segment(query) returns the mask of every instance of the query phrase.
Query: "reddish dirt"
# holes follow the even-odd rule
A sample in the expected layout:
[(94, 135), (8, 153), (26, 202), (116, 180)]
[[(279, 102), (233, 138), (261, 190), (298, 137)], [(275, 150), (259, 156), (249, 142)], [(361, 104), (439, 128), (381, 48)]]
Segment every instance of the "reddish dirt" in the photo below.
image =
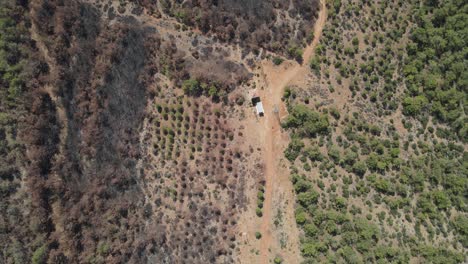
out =
[[(282, 131), (280, 123), (281, 118), (287, 115), (287, 111), (281, 99), (283, 93), (283, 89), (289, 84), (303, 79), (309, 72), (308, 62), (311, 58), (314, 50), (318, 43), (326, 20), (326, 16), (327, 12), (325, 0), (321, 0), (321, 10), (314, 29), (314, 38), (312, 42), (304, 51), (304, 61), (303, 65), (290, 61), (284, 63), (279, 66), (275, 66), (271, 61), (264, 61), (261, 66), (266, 89), (260, 91), (259, 94), (263, 101), (265, 112), (265, 118), (261, 122), (261, 133), (264, 139), (265, 179), (265, 191), (264, 212), (261, 227), (262, 238), (260, 242), (261, 263), (268, 263), (274, 256), (275, 252), (270, 252), (273, 242), (275, 244), (273, 232), (273, 216), (276, 205), (272, 205), (273, 197), (277, 191), (282, 190), (289, 196), (285, 219), (292, 221), (286, 224), (286, 226), (295, 226), (294, 219), (293, 197), (292, 188), (287, 169), (280, 166), (284, 149), (287, 145), (289, 140), (287, 133)], [(300, 254), (296, 251), (295, 254), (281, 255), (286, 263), (297, 263)], [(293, 240), (288, 243), (297, 243), (298, 248), (298, 232), (297, 227), (290, 231), (289, 237)], [(275, 114), (275, 107), (280, 112)]]

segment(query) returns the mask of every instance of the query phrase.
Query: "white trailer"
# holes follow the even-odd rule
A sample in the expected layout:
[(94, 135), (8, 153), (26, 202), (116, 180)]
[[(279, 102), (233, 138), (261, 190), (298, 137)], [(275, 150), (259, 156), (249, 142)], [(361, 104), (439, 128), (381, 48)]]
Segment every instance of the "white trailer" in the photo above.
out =
[(255, 106), (256, 106), (257, 114), (260, 116), (264, 116), (264, 110), (263, 105), (261, 101), (257, 102)]

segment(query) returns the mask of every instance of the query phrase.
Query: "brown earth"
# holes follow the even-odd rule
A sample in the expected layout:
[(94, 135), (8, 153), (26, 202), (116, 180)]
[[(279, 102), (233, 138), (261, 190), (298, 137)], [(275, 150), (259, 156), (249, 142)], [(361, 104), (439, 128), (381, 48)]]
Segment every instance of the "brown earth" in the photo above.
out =
[(298, 231), (294, 222), (294, 200), (292, 188), (287, 169), (283, 165), (283, 152), (289, 141), (288, 134), (282, 131), (280, 121), (283, 117), (287, 115), (287, 110), (281, 99), (283, 94), (283, 90), (287, 85), (302, 81), (309, 72), (308, 62), (313, 55), (313, 52), (319, 41), (323, 28), (325, 24), (327, 11), (325, 1), (322, 0), (320, 13), (314, 28), (314, 38), (312, 42), (304, 51), (304, 63), (300, 64), (290, 61), (279, 66), (275, 66), (271, 61), (263, 61), (261, 67), (266, 89), (260, 91), (260, 96), (262, 99), (266, 114), (265, 119), (261, 121), (261, 133), (264, 140), (265, 166), (265, 196), (263, 220), (260, 228), (262, 235), (260, 253), (262, 257), (261, 262), (268, 263), (274, 256), (270, 250), (272, 247), (277, 248), (276, 241), (274, 241), (273, 220), (273, 210), (277, 205), (273, 203), (273, 198), (282, 194), (286, 197), (286, 218), (289, 220), (287, 225), (290, 229), (288, 233), (294, 249), (293, 251), (282, 251), (281, 257), (288, 263), (298, 263), (300, 258), (299, 250)]
[[(25, 3), (31, 23), (29, 30), (35, 55), (42, 60), (45, 68), (37, 78), (37, 89), (31, 96), (24, 134), (26, 161), (30, 163), (24, 171), (25, 193), (30, 193), (32, 210), (26, 206), (24, 232), (31, 237), (14, 248), (29, 248), (24, 258), (29, 258), (35, 250), (45, 249), (43, 260), (52, 263), (190, 263), (258, 263), (270, 261), (277, 253), (291, 264), (300, 262), (299, 233), (294, 220), (294, 200), (287, 171), (281, 158), (288, 139), (287, 133), (282, 133), (279, 120), (288, 113), (281, 101), (282, 89), (289, 83), (302, 80), (307, 73), (307, 66), (289, 60), (276, 67), (270, 62), (257, 60), (265, 56), (245, 51), (243, 47), (224, 42), (209, 34), (202, 35), (196, 28), (188, 29), (177, 19), (169, 19), (165, 12), (156, 17), (145, 9), (138, 14), (138, 2), (87, 0), (73, 2), (33, 0)], [(258, 73), (254, 80), (264, 101), (266, 118), (257, 118), (254, 112), (247, 113), (247, 103), (242, 95), (251, 85), (252, 73)], [(222, 94), (219, 101), (209, 97), (205, 91), (195, 95), (188, 95), (181, 89), (183, 81), (190, 78), (196, 79), (204, 85), (216, 85)], [(265, 216), (259, 219), (255, 214), (256, 193), (260, 184), (266, 180)], [(318, 41), (326, 12), (323, 2), (313, 43), (305, 49), (304, 58), (308, 61)], [(257, 250), (257, 256), (249, 255), (242, 243), (252, 244)], [(260, 241), (253, 238), (255, 231), (260, 231), (264, 236)], [(282, 220), (273, 225), (273, 217)], [(277, 115), (272, 112), (275, 107), (279, 107)], [(10, 258), (4, 263), (13, 263)]]

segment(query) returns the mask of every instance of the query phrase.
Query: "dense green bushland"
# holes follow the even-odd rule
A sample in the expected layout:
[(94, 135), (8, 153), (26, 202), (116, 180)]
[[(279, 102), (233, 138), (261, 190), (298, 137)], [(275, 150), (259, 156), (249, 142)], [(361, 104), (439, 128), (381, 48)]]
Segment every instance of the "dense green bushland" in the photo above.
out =
[[(344, 131), (337, 136), (332, 133), (339, 124), (333, 123), (324, 126), (323, 133), (311, 137), (306, 133), (296, 133), (306, 128), (306, 122), (291, 122), (309, 116), (319, 116), (323, 117), (309, 120), (309, 125), (321, 126), (320, 120), (326, 120), (328, 110), (321, 113), (306, 109), (303, 105), (292, 106), (291, 116), (285, 121), (284, 126), (289, 127), (293, 136), (284, 156), (294, 164), (291, 168), (292, 179), (297, 197), (296, 222), (305, 231), (302, 240), (301, 252), (307, 261), (319, 260), (336, 261), (341, 258), (348, 263), (390, 262), (399, 263), (408, 263), (411, 258), (422, 258), (435, 263), (460, 263), (464, 260), (462, 252), (467, 242), (466, 227), (466, 188), (468, 184), (467, 178), (466, 155), (461, 145), (438, 142), (427, 146), (422, 142), (415, 145), (416, 153), (409, 154), (401, 144), (398, 135), (393, 131), (388, 139), (384, 134), (389, 132), (369, 124), (359, 115), (344, 116), (342, 122)], [(451, 247), (435, 246), (431, 243), (440, 237), (448, 238), (454, 236)], [(300, 109), (306, 115), (298, 115), (295, 109)], [(407, 159), (401, 156), (402, 152), (409, 155)], [(314, 174), (309, 177), (311, 169)], [(402, 226), (395, 223), (406, 223)]]
[(329, 15), (323, 34), (310, 65), (311, 70), (331, 98), (349, 97), (344, 106), (336, 104), (329, 98), (324, 99), (300, 90), (287, 89), (283, 98), (289, 105), (289, 116), (283, 123), (283, 127), (291, 132), (291, 141), (284, 153), (291, 164), (291, 174), (297, 196), (296, 221), (303, 231), (301, 239), (301, 251), (306, 263), (408, 263), (415, 260), (424, 263), (466, 263), (467, 233), (468, 173), (466, 147), (466, 74), (467, 4), (462, 1), (360, 1), (336, 0), (328, 2)]
[(27, 63), (28, 52), (27, 47), (28, 38), (25, 37), (27, 30), (25, 27), (25, 21), (21, 21), (23, 11), (21, 7), (11, 4), (12, 1), (7, 1), (0, 6), (0, 82), (2, 101), (2, 105), (5, 107), (15, 107), (15, 101), (20, 99), (20, 96), (26, 81), (26, 75), (23, 71)]
[(468, 141), (468, 119), (464, 113), (468, 106), (467, 99), (468, 76), (467, 61), (468, 52), (466, 48), (468, 37), (468, 4), (464, 1), (449, 0), (451, 1), (424, 1), (424, 5), (414, 5), (414, 20), (415, 26), (410, 35), (410, 41), (406, 48), (408, 54), (403, 71), (407, 85), (406, 96), (403, 102), (405, 115), (422, 116), (427, 113), (432, 114), (437, 121), (448, 124), (454, 132), (464, 141)]

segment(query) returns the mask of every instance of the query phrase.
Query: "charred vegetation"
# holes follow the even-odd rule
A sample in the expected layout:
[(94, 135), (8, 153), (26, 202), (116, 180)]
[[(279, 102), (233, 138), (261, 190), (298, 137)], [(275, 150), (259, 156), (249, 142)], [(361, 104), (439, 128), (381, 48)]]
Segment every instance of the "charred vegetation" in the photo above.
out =
[[(244, 162), (248, 154), (237, 148), (243, 134), (229, 124), (229, 117), (222, 112), (223, 98), (251, 77), (246, 65), (229, 59), (229, 52), (220, 48), (209, 49), (215, 42), (206, 37), (196, 45), (184, 47), (184, 41), (142, 22), (138, 15), (142, 11), (131, 12), (138, 16), (118, 14), (105, 15), (103, 5), (85, 1), (59, 1), (34, 0), (30, 1), (10, 1), (0, 4), (2, 18), (10, 19), (0, 39), (14, 44), (2, 46), (8, 48), (18, 45), (22, 49), (6, 51), (17, 55), (3, 58), (8, 64), (0, 64), (2, 98), (0, 102), (0, 172), (1, 192), (0, 243), (6, 246), (0, 250), (0, 258), (10, 263), (175, 263), (232, 262), (237, 245), (236, 228), (239, 213), (245, 210), (246, 198), (244, 192), (246, 177), (256, 178), (261, 172), (252, 170)], [(196, 80), (202, 91), (194, 97), (184, 95), (182, 88), (185, 80)], [(11, 33), (14, 38), (2, 39), (5, 32)]]
[[(257, 53), (261, 48), (288, 56), (295, 57), (287, 50), (292, 47), (302, 47), (312, 32), (314, 23), (319, 9), (319, 1), (311, 0), (294, 0), (292, 3), (278, 0), (274, 1), (254, 1), (250, 0), (234, 1), (229, 0), (189, 1), (174, 1), (162, 0), (161, 4), (165, 13), (175, 18), (185, 25), (196, 28), (207, 34), (214, 34), (220, 41), (236, 43)], [(144, 2), (144, 6), (151, 6), (151, 4)]]

